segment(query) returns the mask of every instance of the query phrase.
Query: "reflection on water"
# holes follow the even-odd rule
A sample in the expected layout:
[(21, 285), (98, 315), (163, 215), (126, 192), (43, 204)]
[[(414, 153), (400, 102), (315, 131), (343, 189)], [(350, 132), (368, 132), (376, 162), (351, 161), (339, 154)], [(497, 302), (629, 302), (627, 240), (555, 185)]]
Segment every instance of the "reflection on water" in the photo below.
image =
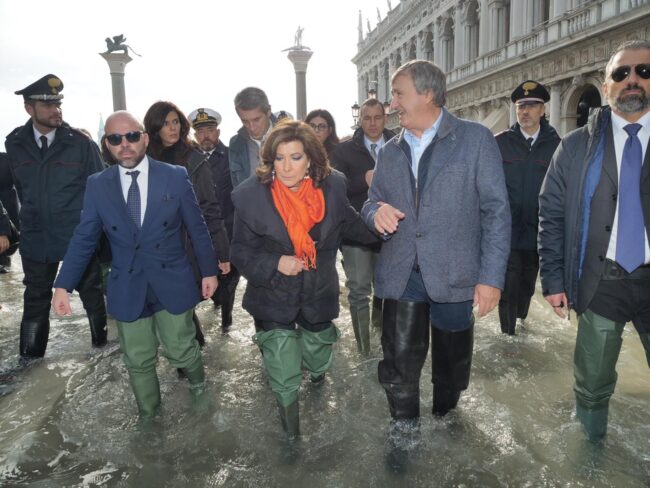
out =
[(163, 399), (163, 414), (150, 431), (141, 432), (136, 429), (136, 409), (119, 352), (114, 324), (110, 326), (111, 345), (99, 351), (91, 349), (88, 328), (78, 299), (73, 300), (75, 315), (67, 320), (54, 319), (46, 357), (24, 370), (17, 370), (18, 330), (22, 299), (21, 270), (17, 263), (9, 274), (0, 276), (0, 441), (0, 485), (44, 487), (251, 486), (376, 487), (391, 486), (643, 487), (650, 486), (650, 376), (644, 354), (633, 328), (627, 329), (618, 368), (619, 383), (611, 404), (609, 433), (602, 447), (586, 443), (573, 411), (572, 357), (576, 326), (556, 319), (541, 297), (536, 295), (526, 327), (513, 338), (500, 335), (496, 312), (477, 322), (472, 381), (457, 410), (441, 419), (429, 415), (432, 403), (429, 360), (422, 373), (420, 444), (408, 452), (408, 463), (402, 473), (386, 468), (389, 417), (384, 393), (377, 380), (376, 367), (381, 355), (378, 333), (374, 333), (372, 359), (364, 360), (357, 355), (345, 301), (338, 324), (344, 335), (336, 347), (334, 365), (323, 386), (317, 389), (304, 380), (301, 391), (301, 440), (290, 445), (282, 434), (274, 400), (261, 367), (259, 352), (250, 339), (254, 331), (251, 319), (241, 309), (235, 312), (235, 324), (228, 335), (221, 335), (218, 317), (207, 303), (200, 306), (198, 313), (207, 330), (208, 343), (203, 351), (213, 399), (207, 413), (192, 413), (187, 385), (162, 358), (158, 369)]

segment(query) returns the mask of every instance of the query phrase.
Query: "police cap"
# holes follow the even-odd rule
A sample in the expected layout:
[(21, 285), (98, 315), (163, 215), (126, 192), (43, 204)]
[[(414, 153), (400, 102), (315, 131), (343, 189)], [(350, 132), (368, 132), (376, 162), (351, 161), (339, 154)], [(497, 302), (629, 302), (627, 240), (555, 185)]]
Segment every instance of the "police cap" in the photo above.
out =
[(61, 93), (64, 86), (62, 81), (56, 76), (52, 74), (48, 74), (31, 84), (21, 90), (16, 91), (15, 94), (22, 95), (25, 101), (29, 100), (46, 102), (55, 102), (60, 100), (64, 97)]
[(532, 103), (544, 103), (549, 101), (550, 96), (546, 88), (541, 84), (532, 80), (526, 80), (517, 87), (514, 90), (511, 95), (511, 99), (515, 104)]
[(220, 114), (216, 111), (209, 108), (198, 108), (190, 113), (188, 117), (193, 128), (197, 128), (201, 126), (209, 126), (207, 125), (218, 126), (221, 122), (222, 118)]

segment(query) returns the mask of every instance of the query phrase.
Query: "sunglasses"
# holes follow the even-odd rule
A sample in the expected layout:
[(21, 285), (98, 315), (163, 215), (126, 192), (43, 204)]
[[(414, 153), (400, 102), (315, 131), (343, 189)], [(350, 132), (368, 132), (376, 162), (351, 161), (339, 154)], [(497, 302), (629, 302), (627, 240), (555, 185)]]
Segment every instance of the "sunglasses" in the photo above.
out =
[(140, 140), (141, 136), (144, 132), (140, 131), (132, 131), (125, 134), (120, 134), (116, 133), (107, 135), (106, 139), (111, 146), (117, 146), (121, 144), (123, 136), (130, 143), (135, 143)]
[(644, 64), (638, 64), (634, 66), (621, 66), (612, 71), (610, 78), (615, 82), (620, 82), (626, 79), (630, 74), (633, 69), (640, 78), (645, 79), (650, 79), (650, 64), (646, 63)]

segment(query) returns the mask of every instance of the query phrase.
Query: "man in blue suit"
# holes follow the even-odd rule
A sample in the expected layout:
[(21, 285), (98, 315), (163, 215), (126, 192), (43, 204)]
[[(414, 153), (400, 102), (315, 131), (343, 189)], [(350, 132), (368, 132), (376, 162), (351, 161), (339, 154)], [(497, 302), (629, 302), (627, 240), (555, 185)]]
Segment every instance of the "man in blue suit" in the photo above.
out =
[(92, 256), (103, 229), (108, 237), (113, 257), (107, 288), (108, 312), (117, 319), (118, 335), (141, 418), (153, 418), (160, 404), (160, 392), (156, 369), (158, 344), (162, 342), (163, 352), (173, 367), (183, 369), (189, 381), (192, 394), (197, 397), (203, 393), (205, 383), (203, 366), (192, 320), (192, 312), (200, 297), (181, 237), (181, 230), (184, 225), (190, 235), (202, 276), (202, 297), (210, 299), (217, 287), (217, 264), (210, 237), (185, 168), (155, 161), (145, 155), (149, 139), (141, 123), (128, 112), (120, 111), (109, 116), (105, 125), (105, 146), (119, 163), (88, 179), (81, 220), (74, 233), (55, 284), (53, 307), (58, 316), (71, 314), (68, 292), (75, 288)]

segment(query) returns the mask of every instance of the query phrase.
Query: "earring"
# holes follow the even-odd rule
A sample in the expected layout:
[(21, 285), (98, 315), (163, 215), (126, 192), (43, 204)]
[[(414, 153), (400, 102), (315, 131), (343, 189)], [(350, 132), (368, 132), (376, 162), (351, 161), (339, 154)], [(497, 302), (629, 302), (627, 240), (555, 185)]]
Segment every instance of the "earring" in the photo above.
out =
[(273, 168), (272, 173), (272, 181), (274, 181), (276, 177), (276, 172)]

